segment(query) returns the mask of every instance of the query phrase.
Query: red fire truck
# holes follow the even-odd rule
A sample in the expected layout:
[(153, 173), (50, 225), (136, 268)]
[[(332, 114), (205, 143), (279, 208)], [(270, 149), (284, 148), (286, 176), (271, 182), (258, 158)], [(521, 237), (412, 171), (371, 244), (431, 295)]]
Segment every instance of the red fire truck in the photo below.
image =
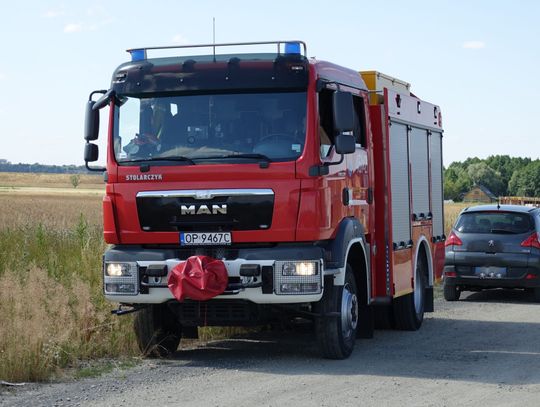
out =
[[(85, 159), (88, 169), (105, 172), (106, 194), (103, 201), (104, 237), (109, 246), (103, 261), (104, 294), (108, 300), (119, 303), (117, 315), (137, 311), (134, 326), (139, 345), (144, 354), (164, 356), (176, 350), (182, 337), (195, 337), (199, 326), (239, 326), (311, 319), (323, 357), (341, 359), (350, 356), (357, 337), (371, 337), (376, 325), (415, 331), (421, 326), (425, 312), (433, 311), (433, 284), (440, 276), (444, 259), (442, 171), (442, 125), (440, 108), (413, 95), (407, 83), (374, 71), (360, 72), (307, 57), (306, 44), (300, 41), (269, 42), (128, 49), (132, 59), (115, 69), (109, 90), (91, 92), (87, 106), (85, 130)], [(105, 169), (87, 165), (98, 160), (99, 112), (103, 107), (109, 110)], [(242, 48), (260, 49), (270, 47), (270, 53), (228, 52)], [(183, 56), (148, 57), (165, 49)]]

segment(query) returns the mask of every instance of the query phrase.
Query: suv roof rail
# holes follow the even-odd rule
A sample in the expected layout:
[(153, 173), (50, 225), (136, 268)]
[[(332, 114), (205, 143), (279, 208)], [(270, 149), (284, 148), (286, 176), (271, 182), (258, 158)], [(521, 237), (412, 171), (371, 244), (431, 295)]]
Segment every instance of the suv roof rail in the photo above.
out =
[[(179, 49), (192, 48), (213, 48), (213, 54), (215, 58), (217, 47), (243, 46), (266, 45), (270, 45), (275, 44), (277, 47), (277, 55), (286, 54), (298, 54), (307, 57), (307, 47), (304, 41), (296, 40), (280, 40), (278, 41), (244, 42), (238, 43), (222, 43), (218, 44), (214, 43), (207, 44), (185, 45), (161, 46), (144, 47), (128, 49), (125, 51), (131, 53), (132, 61), (147, 60), (147, 50), (154, 50)], [(301, 48), (303, 48), (303, 55), (301, 52)]]

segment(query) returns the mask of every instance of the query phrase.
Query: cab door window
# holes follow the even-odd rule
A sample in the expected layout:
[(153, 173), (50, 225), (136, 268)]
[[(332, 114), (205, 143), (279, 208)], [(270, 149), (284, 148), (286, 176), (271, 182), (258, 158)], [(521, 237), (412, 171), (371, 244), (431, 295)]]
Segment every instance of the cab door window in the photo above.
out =
[(357, 144), (360, 144), (364, 149), (366, 146), (366, 139), (365, 118), (364, 101), (361, 97), (353, 95), (354, 126), (353, 133)]
[(334, 141), (334, 126), (333, 121), (332, 98), (333, 90), (327, 89), (323, 89), (319, 94), (318, 102), (319, 112), (319, 128), (320, 150), (320, 157), (324, 158), (328, 156)]
[[(321, 158), (327, 157), (334, 143), (335, 133), (333, 119), (333, 114), (332, 97), (334, 90), (328, 89), (323, 89), (319, 94), (318, 104), (319, 110), (319, 126), (320, 154)], [(366, 143), (365, 115), (364, 106), (364, 102), (363, 98), (353, 95), (354, 128), (353, 132), (357, 145), (358, 143), (365, 149)]]

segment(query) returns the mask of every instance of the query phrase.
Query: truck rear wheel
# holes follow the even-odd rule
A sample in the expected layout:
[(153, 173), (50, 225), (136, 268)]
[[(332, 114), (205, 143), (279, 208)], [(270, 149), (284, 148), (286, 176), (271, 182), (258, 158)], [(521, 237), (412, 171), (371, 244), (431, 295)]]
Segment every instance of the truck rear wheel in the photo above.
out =
[(156, 305), (151, 305), (137, 312), (134, 322), (134, 328), (139, 348), (143, 355), (149, 357), (164, 357), (168, 356), (176, 351), (181, 339), (181, 326), (177, 321), (175, 316), (170, 310), (166, 304), (158, 304)]
[(346, 267), (345, 284), (341, 286), (328, 285), (325, 289), (322, 299), (317, 304), (316, 309), (320, 315), (316, 322), (316, 333), (319, 347), (323, 357), (331, 359), (344, 359), (350, 356), (353, 350), (356, 338), (358, 319), (358, 308), (357, 289), (355, 280), (351, 266), (348, 263)]
[(426, 283), (425, 278), (427, 267), (424, 255), (420, 256), (417, 261), (414, 282), (414, 289), (412, 293), (394, 299), (394, 320), (396, 329), (403, 330), (414, 331), (419, 329), (423, 321), (425, 304), (425, 289)]

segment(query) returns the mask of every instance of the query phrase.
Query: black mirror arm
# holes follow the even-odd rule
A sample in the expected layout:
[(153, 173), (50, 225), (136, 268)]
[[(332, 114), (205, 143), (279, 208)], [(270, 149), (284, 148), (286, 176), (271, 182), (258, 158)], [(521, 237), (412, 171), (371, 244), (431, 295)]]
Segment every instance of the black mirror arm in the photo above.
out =
[[(116, 93), (112, 88), (104, 93), (102, 97), (97, 100), (94, 105), (93, 108), (94, 111), (99, 110), (109, 104), (111, 100), (116, 100)], [(104, 91), (96, 91), (91, 94), (95, 93), (101, 93)]]
[(106, 171), (106, 168), (104, 167), (90, 167), (87, 161), (85, 161), (85, 166), (87, 170), (94, 172), (102, 172)]
[(330, 166), (337, 165), (341, 164), (344, 160), (344, 154), (340, 154), (340, 159), (339, 161), (331, 162), (327, 162), (322, 165), (326, 166)]
[(91, 101), (94, 95), (97, 94), (101, 94), (103, 95), (107, 93), (107, 90), (94, 90), (96, 91), (92, 91), (89, 96), (88, 100)]
[(317, 165), (310, 167), (309, 171), (309, 175), (312, 176), (321, 176), (328, 175), (329, 173), (329, 167), (334, 165), (338, 165), (342, 163), (344, 160), (344, 154), (340, 154), (340, 159), (339, 161), (331, 162), (326, 162), (321, 165)]

